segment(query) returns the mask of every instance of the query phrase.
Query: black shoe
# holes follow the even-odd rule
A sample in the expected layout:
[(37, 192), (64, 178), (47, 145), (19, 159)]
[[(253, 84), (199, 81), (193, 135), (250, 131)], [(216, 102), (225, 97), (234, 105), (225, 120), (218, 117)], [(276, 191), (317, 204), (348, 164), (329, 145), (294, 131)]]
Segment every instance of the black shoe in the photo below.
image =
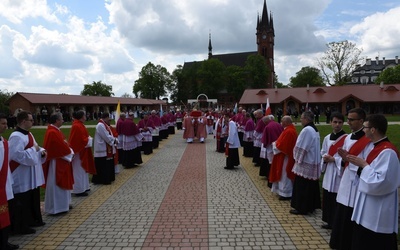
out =
[(291, 197), (289, 197), (279, 196), (279, 200), (283, 201), (287, 200), (291, 200)]
[(32, 227), (37, 227), (44, 226), (46, 223), (42, 221), (40, 222), (36, 222), (30, 225)]
[(328, 224), (324, 224), (320, 226), (322, 227), (320, 228), (327, 229), (332, 229), (332, 226)]
[(85, 192), (87, 192), (91, 191), (90, 187), (89, 189), (85, 190)]
[(84, 192), (80, 193), (75, 193), (75, 196), (81, 197), (88, 196), (88, 193)]
[(24, 235), (31, 234), (35, 234), (36, 232), (36, 230), (28, 227), (27, 228), (21, 231), (20, 234)]
[(295, 209), (291, 209), (290, 212), (291, 214), (298, 215), (305, 215), (308, 213), (303, 213)]
[(72, 205), (69, 205), (69, 208), (70, 210), (74, 208), (73, 207)]
[(12, 250), (19, 249), (19, 245), (12, 244), (8, 242), (7, 244), (7, 248), (8, 250)]

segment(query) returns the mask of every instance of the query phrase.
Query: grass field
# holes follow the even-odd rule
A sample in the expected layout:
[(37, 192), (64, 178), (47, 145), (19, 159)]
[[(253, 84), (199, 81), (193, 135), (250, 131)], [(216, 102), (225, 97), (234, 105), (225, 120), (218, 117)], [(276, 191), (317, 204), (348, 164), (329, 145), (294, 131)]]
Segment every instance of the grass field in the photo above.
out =
[[(400, 124), (394, 124), (388, 126), (387, 136), (392, 143), (395, 144), (398, 149), (400, 149)], [(46, 129), (42, 128), (35, 128), (31, 130), (31, 131), (39, 145), (42, 145), (43, 143), (44, 136)], [(330, 125), (324, 123), (320, 123), (322, 124), (317, 126), (319, 130), (321, 139), (321, 144), (324, 137), (328, 134), (332, 132), (332, 129)], [(70, 132), (70, 128), (66, 128), (60, 127), (67, 139)], [(13, 130), (9, 128), (3, 135), (4, 138), (8, 139)], [(88, 128), (88, 130), (90, 135), (94, 138), (95, 128)], [(343, 128), (348, 134), (350, 131), (349, 126), (344, 124)], [(98, 123), (94, 121), (90, 121), (84, 124), (89, 125), (94, 125)], [(296, 126), (298, 133), (303, 128), (300, 126)]]

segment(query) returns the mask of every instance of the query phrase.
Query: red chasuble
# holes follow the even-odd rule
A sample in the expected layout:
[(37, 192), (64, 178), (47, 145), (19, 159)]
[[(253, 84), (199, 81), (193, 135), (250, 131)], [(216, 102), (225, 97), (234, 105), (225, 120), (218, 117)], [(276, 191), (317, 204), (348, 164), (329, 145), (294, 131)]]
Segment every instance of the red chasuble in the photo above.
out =
[(283, 168), (282, 167), (284, 162), (285, 156), (288, 156), (288, 161), (286, 167), (286, 171), (288, 179), (294, 180), (295, 175), (292, 171), (295, 162), (293, 156), (293, 150), (295, 146), (297, 138), (297, 132), (294, 125), (288, 125), (283, 131), (279, 137), (276, 141), (276, 146), (281, 152), (274, 156), (271, 166), (270, 174), (269, 179), (270, 182), (277, 182), (281, 179), (282, 173)]
[(50, 161), (55, 159), (56, 165), (56, 184), (61, 188), (68, 190), (72, 190), (74, 181), (73, 176), (73, 172), (71, 163), (61, 158), (68, 155), (72, 152), (68, 144), (65, 140), (65, 137), (60, 130), (53, 126), (49, 125), (45, 134), (43, 147), (47, 150), (47, 157), (46, 162), (42, 165), (46, 182), (50, 163)]
[(10, 225), (10, 221), (8, 205), (6, 190), (6, 183), (8, 172), (8, 145), (7, 141), (3, 138), (4, 142), (0, 141), (0, 143), (4, 143), (4, 158), (2, 163), (1, 161), (2, 167), (0, 173), (0, 225), (0, 229), (2, 229)]
[(86, 148), (89, 138), (89, 134), (86, 128), (82, 122), (78, 120), (74, 120), (71, 129), (69, 139), (69, 143), (71, 148), (73, 149), (75, 154), (80, 154), (80, 158), (82, 163), (82, 166), (88, 174), (96, 174), (96, 170), (94, 164), (94, 160), (92, 151), (92, 147)]

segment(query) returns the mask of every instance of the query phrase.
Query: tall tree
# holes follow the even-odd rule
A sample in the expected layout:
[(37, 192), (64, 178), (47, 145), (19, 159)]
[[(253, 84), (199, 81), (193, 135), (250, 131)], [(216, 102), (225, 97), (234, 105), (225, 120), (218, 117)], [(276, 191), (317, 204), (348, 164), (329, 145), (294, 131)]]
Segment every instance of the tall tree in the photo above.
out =
[(202, 62), (200, 67), (197, 72), (198, 78), (198, 91), (197, 95), (203, 93), (204, 93), (210, 98), (216, 98), (219, 92), (224, 88), (225, 84), (224, 85), (225, 79), (225, 66), (220, 60), (211, 58)]
[(97, 82), (93, 81), (93, 83), (91, 84), (86, 84), (85, 83), (84, 88), (81, 92), (81, 95), (90, 96), (106, 96), (111, 97), (109, 96), (114, 96), (114, 94), (112, 91), (112, 86), (104, 83), (101, 82), (103, 81), (99, 81)]
[(202, 62), (194, 62), (187, 65), (185, 65), (182, 69), (182, 82), (178, 84), (179, 92), (182, 93), (179, 97), (183, 98), (178, 100), (182, 100), (185, 104), (187, 101), (187, 99), (194, 98), (200, 93), (199, 88), (200, 83), (199, 85), (198, 75), (199, 69), (201, 66)]
[[(6, 103), (9, 99), (10, 97), (14, 95), (14, 93), (10, 92), (9, 92), (6, 90), (0, 90), (0, 112), (3, 113), (8, 114), (10, 112), (9, 107)], [(11, 112), (13, 112), (12, 110)]]
[(375, 81), (376, 84), (380, 84), (382, 82), (385, 84), (396, 84), (400, 83), (400, 65), (397, 65), (397, 66), (389, 68), (387, 68), (381, 72)]
[(301, 70), (297, 72), (295, 77), (291, 77), (290, 80), (289, 86), (294, 88), (297, 87), (306, 87), (307, 85), (312, 86), (325, 86), (323, 77), (322, 77), (320, 73), (321, 73), (319, 69), (312, 67), (306, 66), (308, 67), (302, 67), (302, 69)]
[(226, 70), (227, 74), (226, 75), (226, 88), (229, 94), (230, 92), (236, 100), (240, 99), (244, 91), (247, 87), (245, 70), (241, 67), (237, 66), (228, 66)]
[(159, 65), (155, 65), (150, 62), (143, 67), (139, 74), (139, 79), (135, 81), (133, 88), (133, 92), (136, 97), (154, 99), (159, 99), (163, 96), (167, 94), (167, 90), (171, 87), (172, 81), (171, 76), (167, 69)]
[(345, 40), (340, 42), (332, 42), (327, 44), (327, 50), (321, 58), (317, 62), (324, 76), (326, 83), (330, 85), (343, 85), (351, 81), (351, 75), (357, 64), (359, 64), (362, 59), (360, 56), (362, 49), (358, 49), (354, 43)]
[(189, 95), (189, 89), (187, 85), (185, 88), (185, 83), (184, 78), (183, 69), (182, 65), (177, 65), (177, 68), (173, 71), (171, 77), (172, 77), (172, 81), (171, 90), (170, 88), (171, 95), (170, 97), (172, 102), (176, 104), (186, 103)]
[(279, 81), (278, 77), (275, 73), (274, 75), (274, 79), (275, 87), (278, 88), (286, 88), (290, 87), (288, 85), (284, 85), (283, 83)]
[(267, 66), (266, 61), (265, 63), (265, 58), (260, 55), (256, 54), (258, 55), (250, 55), (247, 59), (245, 63), (245, 67), (244, 68), (248, 75), (249, 85), (250, 88), (266, 88), (267, 78), (270, 76), (271, 72)]
[(125, 93), (121, 95), (121, 97), (126, 98), (132, 98), (132, 95), (126, 92)]

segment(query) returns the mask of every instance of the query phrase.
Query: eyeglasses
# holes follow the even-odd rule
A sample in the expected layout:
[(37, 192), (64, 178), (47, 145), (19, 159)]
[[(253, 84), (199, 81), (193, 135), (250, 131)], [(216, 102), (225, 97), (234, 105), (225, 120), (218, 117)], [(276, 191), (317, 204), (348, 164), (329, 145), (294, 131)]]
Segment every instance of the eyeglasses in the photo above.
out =
[(347, 118), (347, 122), (348, 121), (352, 122), (357, 120), (361, 120), (362, 119), (349, 118)]
[(366, 128), (369, 129), (374, 127), (369, 127), (365, 126), (362, 128)]
[(33, 121), (35, 120), (31, 119), (26, 119), (26, 121), (34, 122)]

